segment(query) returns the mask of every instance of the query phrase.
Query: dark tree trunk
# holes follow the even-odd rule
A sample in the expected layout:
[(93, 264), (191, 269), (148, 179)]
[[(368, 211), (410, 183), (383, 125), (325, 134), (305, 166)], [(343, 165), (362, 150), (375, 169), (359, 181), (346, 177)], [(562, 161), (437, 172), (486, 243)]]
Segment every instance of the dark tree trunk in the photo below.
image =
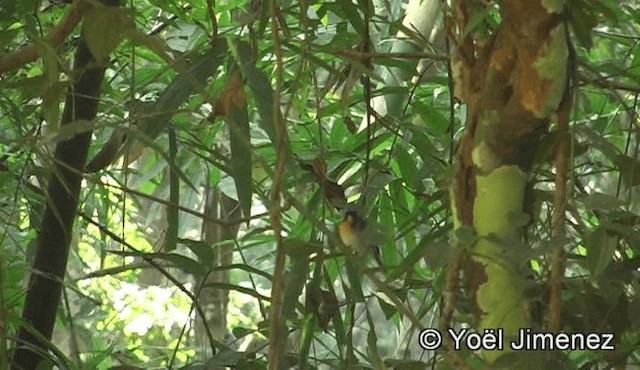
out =
[[(65, 274), (73, 225), (77, 209), (83, 170), (86, 162), (92, 131), (89, 127), (87, 130), (57, 144), (55, 152), (54, 168), (50, 177), (47, 194), (48, 200), (40, 231), (37, 238), (37, 248), (23, 312), (23, 320), (27, 323), (18, 331), (18, 343), (13, 359), (13, 369), (34, 369), (46, 358), (47, 342), (51, 339)], [(99, 100), (99, 92), (105, 69), (104, 65), (98, 65), (82, 39), (79, 44), (74, 64), (74, 70), (77, 74), (77, 79), (68, 90), (60, 126), (85, 121), (85, 125), (92, 125), (91, 121), (96, 117)], [(109, 0), (110, 5), (117, 5), (120, 0)], [(46, 340), (38, 340), (34, 332)]]

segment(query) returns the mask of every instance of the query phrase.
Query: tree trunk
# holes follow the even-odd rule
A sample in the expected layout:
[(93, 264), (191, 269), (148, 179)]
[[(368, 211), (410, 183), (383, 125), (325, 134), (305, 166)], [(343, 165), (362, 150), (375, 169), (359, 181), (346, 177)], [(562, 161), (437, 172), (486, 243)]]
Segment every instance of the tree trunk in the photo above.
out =
[(451, 189), (452, 206), (455, 218), (455, 226), (475, 232), (475, 237), (458, 241), (469, 248), (462, 264), (465, 275), (467, 292), (472, 301), (476, 332), (482, 333), (486, 329), (504, 329), (506, 351), (485, 351), (481, 354), (490, 364), (509, 351), (509, 344), (520, 328), (530, 327), (525, 311), (523, 262), (513, 245), (522, 245), (521, 228), (526, 217), (523, 212), (523, 203), (528, 174), (538, 142), (547, 131), (551, 115), (558, 109), (567, 86), (568, 49), (566, 27), (563, 22), (561, 2), (512, 0), (501, 3), (500, 12), (502, 22), (488, 40), (480, 40), (482, 32), (467, 29), (469, 20), (474, 18), (468, 1), (458, 1), (455, 7), (454, 31), (458, 36), (453, 42), (456, 48), (452, 57), (456, 96), (467, 104), (466, 129), (461, 141), (455, 181)]
[[(13, 359), (13, 367), (17, 369), (35, 369), (46, 357), (48, 350), (47, 341), (51, 340), (67, 263), (70, 242), (77, 209), (83, 170), (86, 162), (92, 133), (90, 128), (67, 140), (61, 141), (56, 145), (54, 164), (47, 191), (48, 201), (37, 238), (37, 248), (24, 306), (23, 319), (29, 326), (21, 326), (18, 333), (18, 344)], [(90, 127), (97, 113), (100, 86), (104, 77), (105, 67), (97, 63), (83, 40), (80, 40), (74, 64), (74, 71), (80, 75), (75, 82), (68, 90), (61, 125), (76, 124), (85, 124)], [(119, 5), (119, 0), (110, 0), (108, 5)]]
[[(223, 341), (228, 332), (226, 319), (228, 311), (229, 297), (229, 291), (213, 287), (214, 283), (229, 283), (230, 276), (229, 269), (211, 272), (202, 283), (198, 296), (199, 303), (207, 315), (206, 320), (198, 320), (195, 328), (198, 344), (203, 348), (208, 348), (205, 342), (207, 337), (202, 325), (209, 325), (215, 339)], [(239, 224), (227, 226), (219, 225), (207, 220), (203, 220), (202, 233), (202, 240), (212, 246), (219, 244), (213, 248), (214, 254), (210, 268), (232, 265), (232, 261), (234, 246), (232, 242), (237, 236)], [(240, 208), (238, 202), (228, 197), (216, 189), (209, 189), (206, 194), (204, 214), (213, 219), (233, 220), (241, 216)]]

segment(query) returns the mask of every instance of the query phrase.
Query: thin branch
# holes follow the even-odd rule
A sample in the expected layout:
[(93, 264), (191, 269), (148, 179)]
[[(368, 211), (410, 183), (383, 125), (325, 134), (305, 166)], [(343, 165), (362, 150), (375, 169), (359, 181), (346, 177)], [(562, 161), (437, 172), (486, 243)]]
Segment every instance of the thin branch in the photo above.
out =
[[(144, 262), (154, 268), (164, 276), (192, 301), (198, 315), (202, 320), (206, 320), (206, 316), (196, 297), (180, 282), (150, 256), (144, 253), (130, 244), (113, 232), (106, 226), (94, 220), (90, 216), (78, 211), (81, 218), (95, 226), (103, 233), (109, 236), (113, 240), (126, 247), (140, 256)], [(215, 353), (215, 348), (225, 348), (225, 346), (214, 338), (205, 322), (205, 328), (209, 342), (212, 347), (212, 352)]]
[(593, 84), (603, 88), (607, 88), (612, 89), (625, 91), (633, 93), (640, 93), (640, 85), (630, 84), (619, 82), (613, 81), (604, 76), (597, 77), (593, 76), (589, 76), (583, 72), (579, 72), (577, 75), (578, 79), (583, 82)]
[[(555, 165), (556, 169), (555, 180), (554, 212), (552, 218), (552, 237), (558, 239), (564, 236), (566, 227), (565, 216), (568, 197), (567, 183), (569, 170), (569, 153), (570, 143), (569, 122), (572, 105), (572, 88), (570, 84), (573, 78), (569, 78), (567, 84), (565, 95), (558, 112), (558, 143), (555, 158)], [(559, 243), (554, 248), (551, 259), (551, 268), (549, 282), (549, 317), (548, 326), (550, 331), (559, 332), (562, 327), (561, 319), (562, 307), (562, 284), (565, 272), (566, 255), (563, 244)], [(575, 69), (571, 66), (570, 76), (574, 75)], [(570, 57), (569, 61), (572, 65), (574, 59)]]
[(281, 115), (280, 106), (283, 78), (283, 59), (278, 27), (278, 9), (275, 0), (270, 0), (269, 4), (271, 16), (271, 32), (274, 44), (274, 53), (276, 57), (276, 83), (273, 102), (273, 115), (277, 145), (277, 160), (271, 195), (270, 217), (276, 241), (276, 255), (272, 285), (269, 333), (268, 370), (280, 370), (280, 362), (286, 341), (286, 335), (280, 335), (281, 332), (285, 332), (281, 318), (283, 303), (284, 278), (285, 260), (284, 242), (282, 234), (280, 195), (285, 160), (284, 145), (285, 129)]
[(421, 53), (411, 53), (403, 52), (387, 53), (367, 52), (363, 52), (352, 50), (332, 50), (330, 53), (334, 55), (342, 56), (354, 59), (366, 61), (373, 59), (430, 59), (436, 61), (441, 61), (448, 62), (451, 58), (447, 55), (423, 52)]

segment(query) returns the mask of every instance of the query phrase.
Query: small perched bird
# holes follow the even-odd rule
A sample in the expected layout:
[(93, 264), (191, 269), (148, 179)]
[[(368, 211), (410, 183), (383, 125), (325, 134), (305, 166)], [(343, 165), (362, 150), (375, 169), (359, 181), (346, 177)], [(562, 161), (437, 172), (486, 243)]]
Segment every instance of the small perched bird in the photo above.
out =
[[(362, 218), (358, 213), (352, 210), (350, 210), (345, 213), (345, 217), (338, 226), (338, 233), (343, 244), (348, 247), (357, 255), (364, 255), (369, 252), (372, 252), (377, 262), (380, 266), (383, 266), (379, 246), (375, 244), (376, 234), (380, 234), (375, 232), (368, 226), (367, 221)], [(378, 243), (382, 238), (378, 238)]]

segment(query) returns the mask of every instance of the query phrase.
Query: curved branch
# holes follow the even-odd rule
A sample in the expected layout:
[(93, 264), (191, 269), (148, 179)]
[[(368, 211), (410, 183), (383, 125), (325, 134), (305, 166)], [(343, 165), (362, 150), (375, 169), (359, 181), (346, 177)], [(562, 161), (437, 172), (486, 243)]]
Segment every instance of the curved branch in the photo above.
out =
[[(46, 35), (42, 41), (47, 44), (53, 47), (57, 47), (71, 32), (80, 21), (90, 6), (89, 2), (85, 0), (75, 0), (63, 20)], [(38, 44), (34, 42), (16, 50), (4, 56), (0, 57), (0, 75), (37, 59), (39, 54), (37, 50)]]

